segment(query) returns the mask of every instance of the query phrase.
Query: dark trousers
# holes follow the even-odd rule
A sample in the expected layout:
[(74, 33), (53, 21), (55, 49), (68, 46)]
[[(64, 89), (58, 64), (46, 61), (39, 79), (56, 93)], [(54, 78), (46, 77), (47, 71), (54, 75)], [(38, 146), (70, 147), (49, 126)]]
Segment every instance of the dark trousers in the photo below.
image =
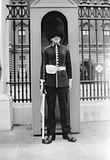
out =
[(48, 109), (48, 113), (47, 128), (47, 134), (50, 135), (54, 135), (55, 133), (56, 120), (55, 119), (55, 113), (56, 97), (57, 94), (58, 98), (60, 110), (60, 121), (62, 128), (63, 135), (64, 134), (68, 134), (69, 131), (70, 133), (70, 127), (69, 112), (69, 107), (68, 94), (69, 90), (68, 87), (59, 88), (51, 87), (46, 87), (47, 94), (46, 94)]

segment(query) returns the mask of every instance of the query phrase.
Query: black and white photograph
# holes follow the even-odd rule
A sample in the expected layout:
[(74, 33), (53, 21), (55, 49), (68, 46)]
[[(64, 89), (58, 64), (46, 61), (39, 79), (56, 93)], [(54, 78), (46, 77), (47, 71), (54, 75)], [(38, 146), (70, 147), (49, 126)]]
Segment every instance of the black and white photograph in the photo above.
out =
[(0, 160), (86, 160), (110, 160), (110, 75), (110, 0), (0, 0)]

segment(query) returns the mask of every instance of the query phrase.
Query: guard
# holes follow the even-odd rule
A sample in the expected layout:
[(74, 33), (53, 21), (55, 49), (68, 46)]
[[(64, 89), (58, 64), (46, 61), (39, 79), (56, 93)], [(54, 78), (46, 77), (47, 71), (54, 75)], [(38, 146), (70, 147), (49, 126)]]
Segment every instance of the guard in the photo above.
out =
[(55, 109), (56, 96), (57, 94), (59, 103), (60, 111), (60, 120), (62, 128), (63, 138), (71, 142), (75, 142), (76, 140), (77, 139), (73, 137), (70, 130), (70, 124), (68, 110), (69, 105), (68, 100), (68, 93), (72, 86), (72, 71), (70, 53), (68, 47), (65, 46), (61, 44), (61, 42), (62, 34), (56, 34), (55, 36), (51, 37), (50, 41), (51, 43), (51, 45), (45, 48), (43, 53), (42, 53), (41, 74), (40, 76), (41, 92), (43, 92), (45, 86), (46, 94), (46, 98), (48, 107), (48, 111), (47, 130), (47, 137), (44, 142), (46, 144), (48, 144), (55, 140), (55, 128), (56, 124), (55, 119)]

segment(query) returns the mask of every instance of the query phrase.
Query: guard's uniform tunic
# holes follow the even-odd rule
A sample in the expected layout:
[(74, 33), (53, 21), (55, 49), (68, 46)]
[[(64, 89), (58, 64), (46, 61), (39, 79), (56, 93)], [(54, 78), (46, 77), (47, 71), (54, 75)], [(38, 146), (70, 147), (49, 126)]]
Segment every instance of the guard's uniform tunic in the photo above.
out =
[(68, 99), (69, 79), (72, 79), (72, 71), (71, 64), (70, 53), (67, 47), (62, 45), (57, 45), (57, 49), (56, 47), (55, 49), (56, 45), (54, 46), (50, 45), (44, 49), (44, 53), (42, 55), (41, 74), (41, 79), (45, 80), (46, 90), (47, 94), (46, 94), (48, 109), (48, 120), (47, 129), (48, 135), (54, 135), (55, 133), (55, 111), (56, 93), (58, 96), (60, 111), (60, 118), (61, 122), (62, 130), (64, 134), (68, 133), (70, 130), (70, 126), (68, 108)]

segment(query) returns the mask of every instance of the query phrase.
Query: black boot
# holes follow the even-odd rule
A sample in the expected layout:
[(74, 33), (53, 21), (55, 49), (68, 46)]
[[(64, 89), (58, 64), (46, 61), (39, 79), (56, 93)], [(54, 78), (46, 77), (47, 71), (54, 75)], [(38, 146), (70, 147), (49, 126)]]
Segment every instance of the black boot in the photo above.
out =
[(76, 142), (77, 141), (76, 137), (75, 139), (71, 133), (67, 133), (69, 134), (63, 134), (63, 139), (65, 139), (69, 141), (70, 142)]
[(55, 141), (55, 135), (47, 135), (49, 136), (45, 139), (43, 141), (44, 144), (50, 144), (54, 139)]

